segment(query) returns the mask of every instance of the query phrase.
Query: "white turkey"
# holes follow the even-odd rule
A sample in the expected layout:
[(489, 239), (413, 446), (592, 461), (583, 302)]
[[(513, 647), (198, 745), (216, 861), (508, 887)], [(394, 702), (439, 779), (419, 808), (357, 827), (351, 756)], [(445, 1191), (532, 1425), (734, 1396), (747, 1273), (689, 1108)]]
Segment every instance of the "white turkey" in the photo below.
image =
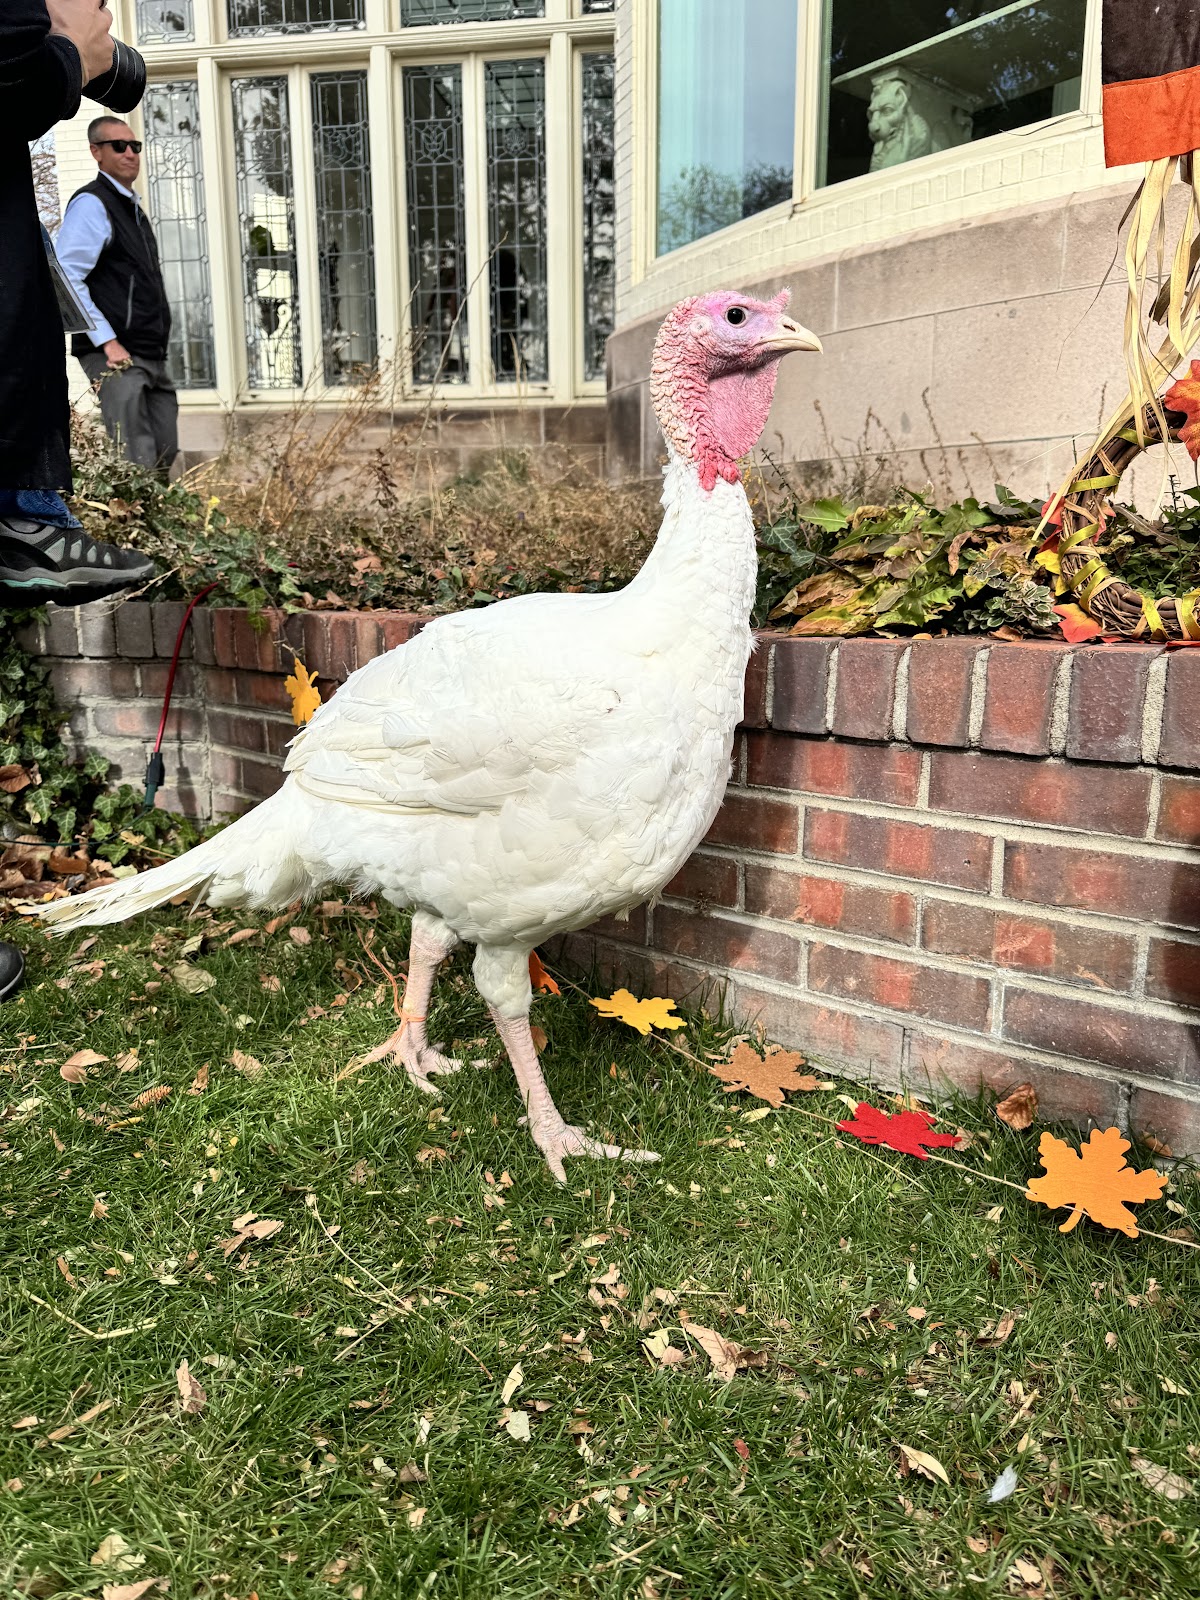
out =
[(281, 907), (334, 881), (413, 910), (408, 973), (399, 1029), (367, 1059), (397, 1058), (418, 1087), (433, 1092), (433, 1077), (459, 1067), (427, 1041), (425, 1020), (436, 968), (461, 939), (475, 944), (474, 977), (512, 1062), (533, 1137), (560, 1183), (568, 1154), (655, 1160), (653, 1153), (602, 1144), (562, 1119), (549, 1093), (531, 1036), (529, 955), (537, 944), (655, 897), (712, 825), (726, 785), (752, 637), (749, 624), (756, 574), (754, 527), (737, 462), (758, 442), (785, 352), (821, 350), (819, 339), (786, 315), (787, 291), (766, 303), (730, 291), (705, 294), (677, 304), (659, 329), (650, 392), (668, 447), (661, 530), (648, 560), (628, 587), (611, 595), (530, 595), (432, 621), (416, 638), (356, 671), (291, 743), (282, 789), (213, 839), (144, 875), (37, 909), (56, 930), (121, 921), (192, 889), (215, 906)]

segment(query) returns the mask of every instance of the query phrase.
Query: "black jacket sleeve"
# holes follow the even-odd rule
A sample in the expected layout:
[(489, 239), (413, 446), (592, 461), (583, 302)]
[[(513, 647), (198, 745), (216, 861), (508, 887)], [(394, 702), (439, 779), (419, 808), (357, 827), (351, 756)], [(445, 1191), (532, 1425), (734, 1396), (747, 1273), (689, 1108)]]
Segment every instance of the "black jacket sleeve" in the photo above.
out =
[(60, 36), (50, 37), (50, 21), (44, 0), (6, 0), (0, 11), (0, 99), (8, 129), (26, 142), (38, 138), (61, 120), (74, 116), (81, 102), (82, 68), (78, 52), (70, 40)]

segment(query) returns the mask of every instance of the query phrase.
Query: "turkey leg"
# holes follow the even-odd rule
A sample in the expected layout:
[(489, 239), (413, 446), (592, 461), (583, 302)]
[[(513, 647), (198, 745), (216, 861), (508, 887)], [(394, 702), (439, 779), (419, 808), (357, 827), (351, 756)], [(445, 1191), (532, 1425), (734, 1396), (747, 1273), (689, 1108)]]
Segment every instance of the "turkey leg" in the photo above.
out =
[(578, 1126), (566, 1124), (553, 1101), (542, 1073), (533, 1041), (528, 1016), (505, 1017), (494, 1007), (488, 1007), (509, 1056), (528, 1115), (529, 1132), (545, 1157), (551, 1173), (560, 1185), (566, 1182), (564, 1159), (567, 1155), (617, 1159), (633, 1162), (648, 1162), (660, 1159), (656, 1152), (621, 1147), (592, 1139)]
[(453, 1073), (461, 1069), (461, 1061), (449, 1058), (427, 1042), (426, 1017), (437, 968), (457, 943), (457, 938), (444, 923), (421, 912), (413, 916), (408, 969), (401, 1009), (400, 1027), (385, 1041), (360, 1060), (365, 1065), (391, 1057), (400, 1061), (414, 1085), (426, 1093), (438, 1094), (438, 1086), (431, 1081), (432, 1075)]

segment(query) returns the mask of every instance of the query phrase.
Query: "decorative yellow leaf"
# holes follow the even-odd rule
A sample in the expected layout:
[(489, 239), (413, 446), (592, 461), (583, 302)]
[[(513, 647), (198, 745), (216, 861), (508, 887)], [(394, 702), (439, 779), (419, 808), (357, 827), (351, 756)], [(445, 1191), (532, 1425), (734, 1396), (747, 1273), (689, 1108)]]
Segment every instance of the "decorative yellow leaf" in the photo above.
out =
[(301, 660), (296, 656), (292, 674), (285, 679), (285, 687), (292, 699), (292, 713), (294, 723), (299, 726), (307, 723), (322, 703), (319, 690), (315, 686), (316, 676), (315, 669), (310, 675)]
[(1125, 1232), (1131, 1239), (1139, 1236), (1135, 1218), (1126, 1205), (1159, 1198), (1168, 1178), (1150, 1169), (1139, 1173), (1125, 1164), (1125, 1153), (1131, 1146), (1116, 1127), (1094, 1132), (1077, 1154), (1068, 1144), (1045, 1132), (1040, 1138), (1039, 1155), (1046, 1174), (1030, 1181), (1026, 1191), (1027, 1198), (1052, 1209), (1069, 1204), (1075, 1208), (1060, 1229), (1063, 1233), (1072, 1230), (1084, 1214), (1100, 1226)]
[(621, 1020), (644, 1036), (649, 1035), (654, 1027), (665, 1029), (678, 1029), (686, 1026), (685, 1019), (672, 1015), (676, 1002), (663, 998), (638, 1000), (627, 990), (621, 987), (608, 999), (592, 998), (590, 1003), (604, 1016)]

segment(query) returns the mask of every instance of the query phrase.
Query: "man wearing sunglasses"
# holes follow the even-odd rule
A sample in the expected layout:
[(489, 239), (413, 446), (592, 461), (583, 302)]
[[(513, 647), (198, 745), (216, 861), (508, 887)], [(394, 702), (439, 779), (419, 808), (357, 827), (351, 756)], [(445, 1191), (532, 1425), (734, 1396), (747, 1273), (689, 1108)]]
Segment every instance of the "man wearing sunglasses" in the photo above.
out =
[(97, 391), (106, 429), (131, 461), (167, 474), (178, 450), (176, 392), (166, 364), (171, 317), (153, 231), (133, 188), (140, 170), (142, 144), (122, 120), (109, 116), (93, 120), (88, 130), (91, 153), (100, 169), (96, 179), (71, 197), (55, 244), (59, 261), (91, 317), (94, 331), (73, 336), (72, 349)]

